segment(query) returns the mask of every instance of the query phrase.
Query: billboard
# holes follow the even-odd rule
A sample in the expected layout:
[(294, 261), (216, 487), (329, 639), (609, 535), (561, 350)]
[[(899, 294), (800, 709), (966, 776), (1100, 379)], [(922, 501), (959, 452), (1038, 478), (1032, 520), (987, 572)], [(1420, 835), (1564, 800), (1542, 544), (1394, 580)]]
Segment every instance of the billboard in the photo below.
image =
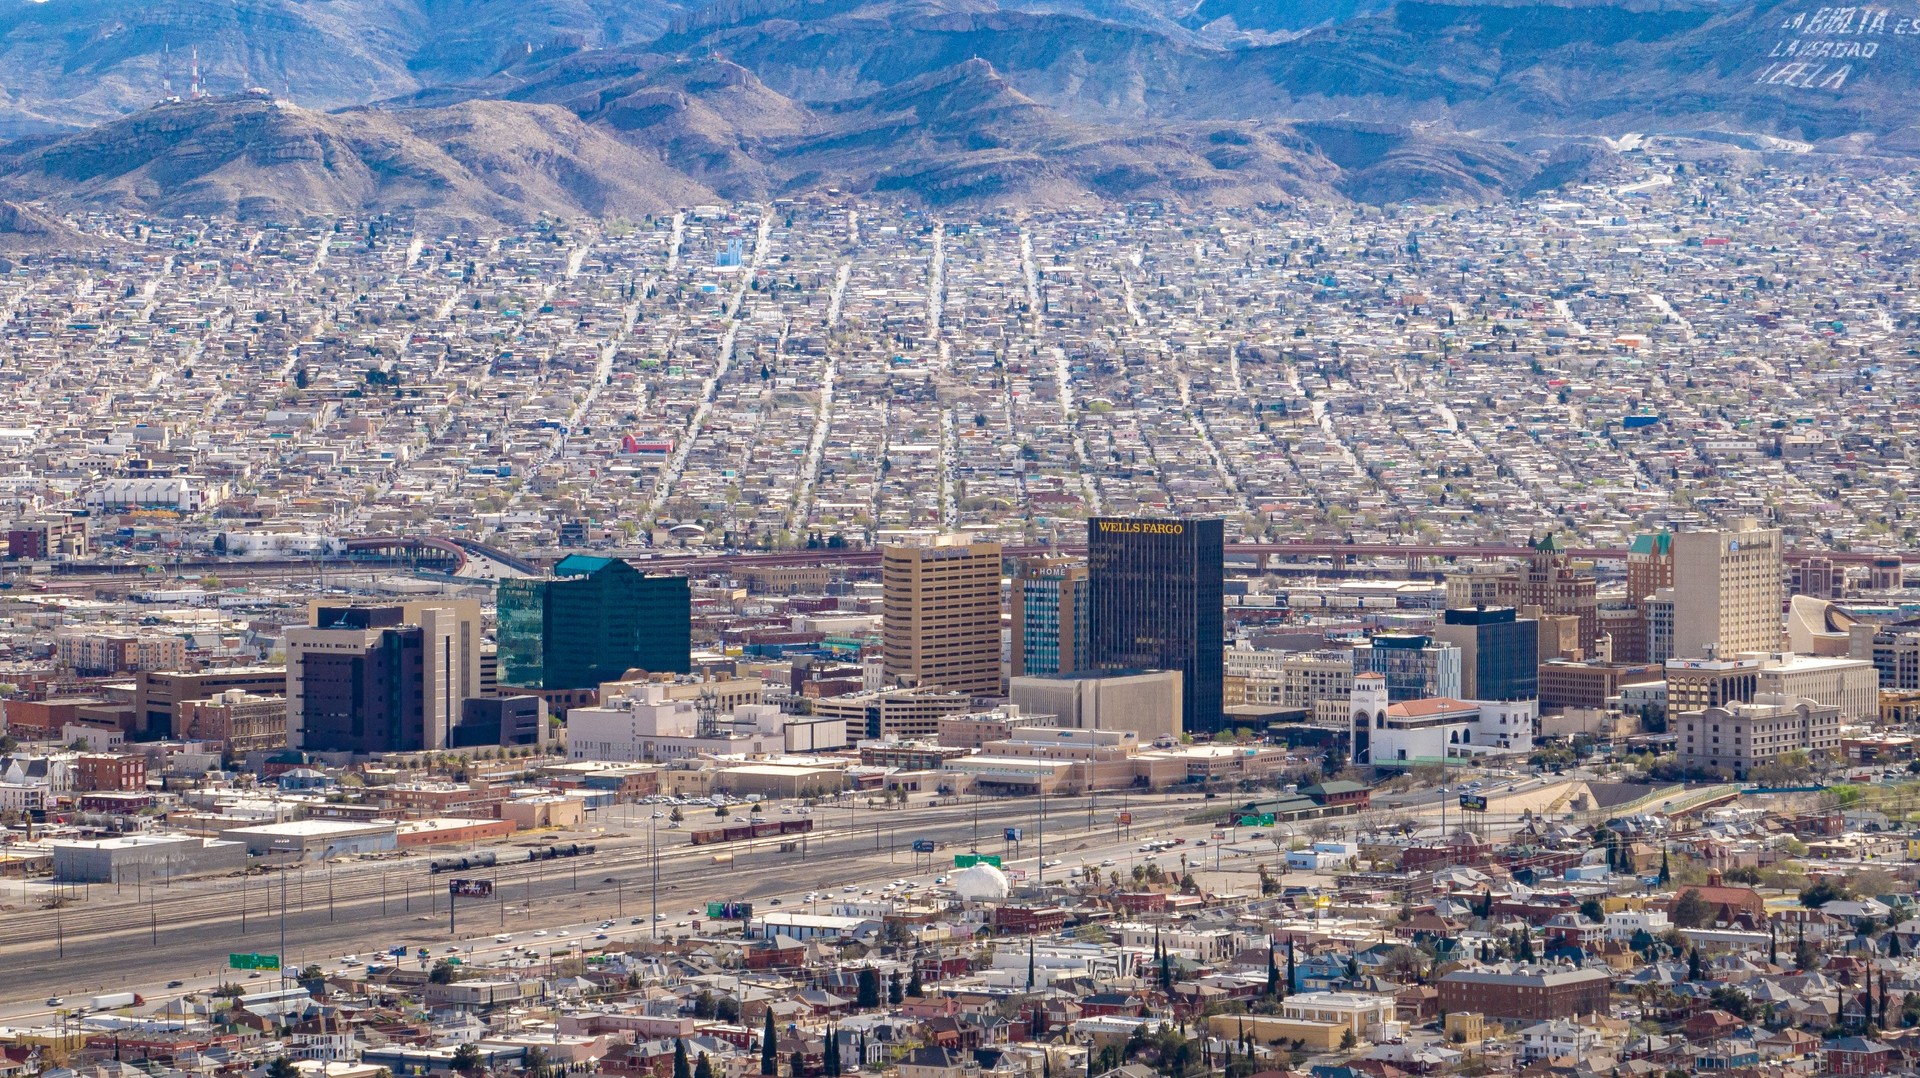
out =
[(1023, 837), (1023, 829), (1016, 827), (1009, 827), (1004, 829), (1004, 837), (1005, 841), (1013, 843), (1021, 842)]
[(494, 894), (494, 881), (487, 879), (470, 879), (456, 878), (449, 880), (448, 886), (449, 895), (453, 897), (486, 898)]
[(1488, 807), (1488, 798), (1483, 794), (1461, 794), (1458, 799), (1461, 809), (1484, 812)]
[(750, 921), (753, 911), (753, 904), (746, 902), (708, 902), (706, 907), (708, 919)]
[(912, 845), (912, 851), (916, 853), (933, 853), (936, 848), (936, 844), (934, 840), (928, 839), (914, 839)]

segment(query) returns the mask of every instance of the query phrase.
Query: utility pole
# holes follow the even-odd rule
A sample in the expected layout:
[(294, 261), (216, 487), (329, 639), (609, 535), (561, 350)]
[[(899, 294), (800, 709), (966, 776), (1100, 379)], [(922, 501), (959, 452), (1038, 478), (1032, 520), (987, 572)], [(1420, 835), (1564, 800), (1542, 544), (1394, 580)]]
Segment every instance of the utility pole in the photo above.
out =
[(286, 868), (283, 864), (280, 874), (279, 946), (280, 956), (279, 964), (283, 989), (287, 978), (286, 917), (287, 899)]
[(1046, 863), (1044, 842), (1045, 838), (1045, 824), (1046, 790), (1043, 780), (1039, 786), (1038, 839), (1038, 884), (1044, 893)]

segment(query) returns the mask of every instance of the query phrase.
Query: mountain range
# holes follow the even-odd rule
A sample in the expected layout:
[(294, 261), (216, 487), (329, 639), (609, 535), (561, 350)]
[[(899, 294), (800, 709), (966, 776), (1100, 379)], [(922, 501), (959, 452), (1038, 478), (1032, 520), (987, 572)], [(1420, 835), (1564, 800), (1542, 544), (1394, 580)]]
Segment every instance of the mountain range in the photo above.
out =
[(383, 209), (460, 220), (515, 220), (544, 215), (635, 215), (700, 200), (766, 197), (824, 188), (892, 195), (933, 206), (1046, 205), (1139, 199), (1226, 206), (1287, 204), (1302, 199), (1474, 201), (1520, 194), (1606, 171), (1619, 135), (1664, 132), (1751, 151), (1907, 158), (1920, 144), (1906, 100), (1915, 88), (1920, 8), (1826, 8), (1790, 0), (1565, 0), (1559, 3), (1450, 0), (570, 0), (0, 0), (0, 128), (15, 137), (0, 150), (0, 199), (169, 213), (228, 213), (263, 219)]

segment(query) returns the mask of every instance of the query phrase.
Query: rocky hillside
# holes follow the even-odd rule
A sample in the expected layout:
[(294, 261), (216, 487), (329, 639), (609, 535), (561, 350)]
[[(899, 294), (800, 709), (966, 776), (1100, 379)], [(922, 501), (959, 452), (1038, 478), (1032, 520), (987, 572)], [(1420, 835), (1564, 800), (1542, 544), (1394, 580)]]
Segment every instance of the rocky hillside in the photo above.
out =
[[(1804, 8), (1792, 0), (1568, 0), (1535, 4), (1508, 0), (1272, 0), (692, 0), (642, 5), (630, 0), (232, 0), (95, 0), (87, 4), (0, 0), (0, 124), (33, 135), (0, 150), (0, 195), (66, 204), (121, 205), (146, 212), (226, 212), (270, 216), (378, 208), (468, 218), (647, 211), (696, 199), (763, 197), (826, 187), (893, 194), (933, 205), (991, 205), (1144, 198), (1213, 205), (1277, 204), (1303, 198), (1466, 201), (1510, 197), (1606, 169), (1606, 140), (1630, 132), (1683, 133), (1757, 151), (1911, 157), (1920, 139), (1904, 103), (1919, 88), (1920, 7)], [(155, 103), (165, 89), (184, 93), (194, 49), (212, 98)]]

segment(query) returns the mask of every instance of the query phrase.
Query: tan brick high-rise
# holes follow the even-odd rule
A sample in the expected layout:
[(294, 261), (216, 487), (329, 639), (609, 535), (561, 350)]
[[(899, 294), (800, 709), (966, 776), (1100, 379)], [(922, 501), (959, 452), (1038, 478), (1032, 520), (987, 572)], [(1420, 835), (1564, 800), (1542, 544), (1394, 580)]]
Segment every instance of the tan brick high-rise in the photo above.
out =
[(1772, 652), (1782, 650), (1783, 614), (1782, 538), (1779, 529), (1763, 528), (1748, 519), (1718, 530), (1680, 533), (1673, 535), (1674, 637), (1671, 656), (1678, 658), (1732, 657), (1751, 652)]
[(965, 536), (940, 536), (925, 546), (888, 546), (882, 551), (884, 673), (888, 685), (936, 686), (979, 696), (1001, 696), (1001, 585), (1002, 547), (996, 542), (969, 542)]

